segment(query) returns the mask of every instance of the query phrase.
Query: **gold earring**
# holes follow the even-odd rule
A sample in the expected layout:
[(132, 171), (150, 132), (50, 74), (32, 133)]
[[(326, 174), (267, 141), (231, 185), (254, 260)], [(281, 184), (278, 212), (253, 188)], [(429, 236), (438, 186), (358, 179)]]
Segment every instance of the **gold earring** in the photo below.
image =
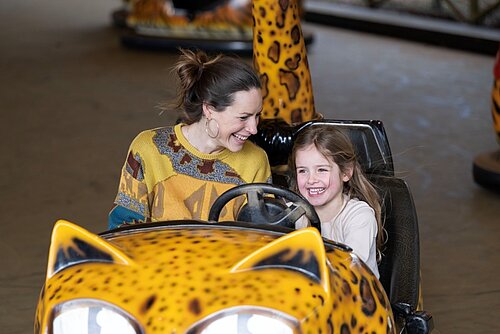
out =
[[(205, 130), (209, 137), (214, 139), (215, 138), (219, 135), (220, 130), (218, 122), (214, 119), (209, 119), (207, 118), (205, 125)], [(214, 134), (210, 127), (210, 124), (212, 121), (215, 122), (216, 129), (216, 133)]]

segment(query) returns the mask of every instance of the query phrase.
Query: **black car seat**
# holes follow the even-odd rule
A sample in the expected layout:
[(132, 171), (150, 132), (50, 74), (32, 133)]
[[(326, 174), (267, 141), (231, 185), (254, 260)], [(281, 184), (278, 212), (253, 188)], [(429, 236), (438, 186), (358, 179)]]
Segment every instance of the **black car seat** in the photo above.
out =
[(394, 176), (394, 167), (390, 148), (386, 133), (382, 122), (377, 120), (356, 121), (338, 120), (329, 120), (311, 121), (291, 127), (282, 121), (274, 119), (262, 121), (259, 125), (259, 133), (251, 139), (265, 149), (268, 154), (273, 173), (273, 182), (284, 186), (288, 186), (287, 173), (287, 161), (293, 145), (294, 140), (300, 131), (310, 126), (321, 125), (335, 126), (345, 132), (352, 141), (359, 161), (365, 173), (377, 188), (383, 201), (382, 204), (384, 227), (387, 233), (387, 239), (383, 253), (383, 257), (379, 266), (380, 280), (391, 303), (398, 326), (405, 333), (430, 333), (433, 328), (433, 318), (428, 312), (421, 310), (420, 277), (420, 252), (418, 220), (414, 203), (409, 187), (405, 181)]
[(400, 178), (378, 175), (371, 175), (370, 179), (378, 190), (383, 202), (383, 210), (384, 228), (387, 233), (387, 240), (384, 246), (382, 259), (379, 265), (380, 280), (390, 300), (396, 319), (400, 328), (406, 328), (407, 333), (428, 333), (432, 330), (433, 324), (432, 315), (422, 310), (420, 271), (420, 250), (418, 220), (412, 195), (406, 182)]

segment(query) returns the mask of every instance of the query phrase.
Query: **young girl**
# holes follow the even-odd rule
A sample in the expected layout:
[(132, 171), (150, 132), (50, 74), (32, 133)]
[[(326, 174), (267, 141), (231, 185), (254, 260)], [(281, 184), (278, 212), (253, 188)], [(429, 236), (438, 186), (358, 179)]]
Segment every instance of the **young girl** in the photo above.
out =
[[(314, 206), (321, 221), (322, 236), (337, 242), (343, 243), (351, 247), (356, 255), (367, 264), (375, 275), (379, 277), (377, 263), (380, 256), (380, 251), (383, 241), (383, 231), (381, 219), (381, 207), (378, 194), (370, 182), (364, 175), (357, 160), (353, 146), (348, 137), (334, 127), (326, 125), (313, 125), (303, 130), (297, 137), (290, 157), (291, 183), (292, 189), (299, 192)], [(299, 220), (296, 227), (301, 228), (307, 226), (307, 221)]]

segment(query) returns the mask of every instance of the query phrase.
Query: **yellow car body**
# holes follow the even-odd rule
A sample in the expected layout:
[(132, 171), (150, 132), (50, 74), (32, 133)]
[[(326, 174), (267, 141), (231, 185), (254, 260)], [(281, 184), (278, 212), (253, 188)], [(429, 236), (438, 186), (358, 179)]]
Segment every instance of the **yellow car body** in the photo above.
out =
[(70, 222), (58, 221), (54, 228), (50, 247), (46, 281), (40, 295), (35, 322), (35, 334), (91, 333), (95, 334), (118, 333), (122, 334), (171, 333), (181, 334), (210, 333), (258, 334), (274, 333), (396, 333), (390, 304), (380, 283), (363, 262), (354, 255), (348, 247), (323, 240), (315, 228), (307, 228), (291, 232), (284, 229), (236, 223), (222, 223), (212, 224), (195, 221), (179, 221), (131, 226), (96, 235)]

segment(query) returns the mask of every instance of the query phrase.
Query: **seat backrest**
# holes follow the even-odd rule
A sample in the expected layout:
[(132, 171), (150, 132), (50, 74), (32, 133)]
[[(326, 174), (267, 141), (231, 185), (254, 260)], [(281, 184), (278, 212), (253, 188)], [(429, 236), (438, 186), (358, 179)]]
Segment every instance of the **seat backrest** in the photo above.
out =
[(325, 119), (327, 120), (313, 121), (304, 123), (297, 132), (297, 134), (304, 129), (310, 126), (323, 125), (335, 127), (345, 133), (350, 139), (353, 145), (359, 162), (364, 172), (369, 175), (373, 174), (394, 176), (394, 169), (391, 151), (385, 130), (382, 122), (377, 120), (339, 120)]
[(370, 179), (377, 188), (383, 201), (383, 208), (384, 228), (387, 233), (387, 240), (383, 252), (383, 256), (379, 266), (380, 280), (392, 304), (403, 303), (409, 304), (413, 310), (417, 309), (419, 300), (420, 280), (420, 251), (418, 221), (414, 203), (409, 187), (405, 181), (396, 177), (378, 176), (371, 176)]
[(260, 122), (259, 127), (259, 132), (251, 138), (255, 143), (264, 149), (267, 153), (272, 167), (287, 165), (287, 159), (291, 152), (295, 139), (300, 132), (309, 126), (322, 125), (333, 126), (342, 131), (349, 137), (352, 142), (362, 168), (367, 175), (375, 174), (380, 175), (394, 175), (394, 169), (392, 156), (386, 133), (382, 122), (377, 120), (339, 120), (329, 119), (305, 122), (292, 127), (282, 120), (278, 119), (268, 119)]

